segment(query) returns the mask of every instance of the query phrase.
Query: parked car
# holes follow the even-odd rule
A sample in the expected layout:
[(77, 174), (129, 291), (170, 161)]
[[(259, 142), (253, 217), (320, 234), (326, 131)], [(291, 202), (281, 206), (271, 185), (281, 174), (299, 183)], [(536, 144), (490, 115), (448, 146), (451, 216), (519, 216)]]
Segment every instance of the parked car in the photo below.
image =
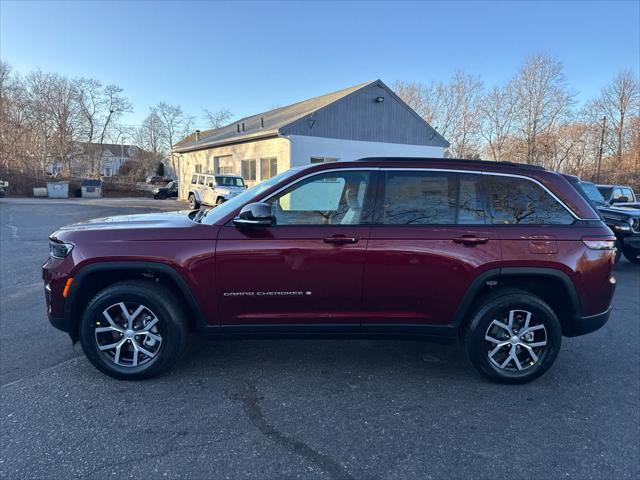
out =
[(217, 206), (234, 197), (241, 193), (247, 188), (242, 177), (231, 175), (220, 175), (193, 173), (188, 195), (189, 205), (191, 209), (198, 209), (202, 205), (213, 206)]
[(146, 178), (146, 183), (152, 184), (154, 185), (158, 185), (162, 184), (163, 185), (169, 182), (171, 180), (167, 178), (162, 176), (150, 176)]
[(640, 208), (640, 203), (631, 187), (619, 185), (595, 185), (607, 203), (613, 206), (623, 206), (633, 208)]
[(9, 183), (6, 181), (4, 181), (0, 180), (0, 198), (5, 197), (6, 193), (7, 189), (8, 191)]
[(184, 349), (189, 329), (219, 337), (250, 335), (325, 335), (432, 338), (462, 341), (467, 356), (478, 371), (493, 381), (522, 384), (538, 377), (552, 367), (564, 336), (582, 335), (601, 328), (609, 318), (615, 285), (613, 274), (616, 238), (588, 201), (562, 175), (533, 166), (467, 160), (398, 158), (317, 164), (284, 172), (238, 195), (214, 209), (103, 218), (61, 228), (50, 236), (50, 257), (42, 268), (50, 323), (80, 342), (88, 359), (101, 371), (116, 378), (139, 379), (156, 375), (174, 363)]
[(178, 198), (178, 181), (170, 181), (166, 186), (157, 188), (153, 190), (154, 199)]
[(640, 265), (640, 209), (629, 208), (624, 204), (610, 205), (600, 193), (600, 189), (590, 182), (581, 181), (576, 177), (571, 177), (567, 176), (570, 182), (580, 190), (592, 203), (597, 209), (603, 219), (615, 234), (616, 238), (616, 255), (615, 259), (617, 263), (622, 253), (629, 261)]

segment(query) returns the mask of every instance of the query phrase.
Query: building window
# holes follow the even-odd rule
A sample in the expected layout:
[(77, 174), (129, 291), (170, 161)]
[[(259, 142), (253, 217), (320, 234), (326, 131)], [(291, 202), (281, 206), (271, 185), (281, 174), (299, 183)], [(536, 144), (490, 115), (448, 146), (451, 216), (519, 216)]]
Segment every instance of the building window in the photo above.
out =
[(256, 181), (256, 159), (252, 160), (241, 160), (241, 175), (245, 181)]
[(313, 164), (318, 164), (323, 163), (334, 162), (338, 160), (337, 158), (329, 157), (310, 157), (310, 163)]
[(198, 164), (196, 164), (195, 167), (195, 172), (198, 173), (202, 173), (202, 165)]
[(277, 167), (277, 157), (270, 157), (268, 158), (260, 158), (261, 174), (261, 180), (263, 181), (268, 179), (278, 174)]
[(221, 174), (234, 174), (234, 169), (232, 165), (225, 165), (227, 166), (222, 166), (218, 168), (218, 173)]

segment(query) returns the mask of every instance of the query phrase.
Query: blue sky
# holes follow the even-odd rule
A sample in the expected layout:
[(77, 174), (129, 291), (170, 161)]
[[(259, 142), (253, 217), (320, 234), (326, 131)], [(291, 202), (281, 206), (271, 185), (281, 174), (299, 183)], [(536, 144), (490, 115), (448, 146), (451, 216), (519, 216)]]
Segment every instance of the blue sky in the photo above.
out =
[(122, 86), (136, 109), (126, 120), (133, 125), (140, 122), (150, 106), (162, 100), (183, 105), (184, 109), (199, 117), (202, 108), (229, 108), (237, 118), (377, 78), (389, 84), (398, 79), (423, 82), (446, 80), (456, 68), (480, 75), (488, 86), (503, 82), (515, 73), (526, 54), (545, 51), (563, 62), (568, 80), (582, 101), (595, 95), (621, 68), (640, 72), (640, 1), (612, 2), (478, 2), (233, 2), (12, 2), (0, 1), (0, 57), (22, 73), (38, 68), (72, 76), (86, 76)]

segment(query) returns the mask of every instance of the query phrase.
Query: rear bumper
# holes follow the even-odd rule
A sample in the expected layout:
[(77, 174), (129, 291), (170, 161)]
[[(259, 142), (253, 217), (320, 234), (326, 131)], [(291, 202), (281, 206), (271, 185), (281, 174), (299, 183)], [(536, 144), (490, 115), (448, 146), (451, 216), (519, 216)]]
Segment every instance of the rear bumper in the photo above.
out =
[(605, 311), (595, 315), (574, 317), (572, 324), (563, 332), (565, 336), (570, 337), (578, 336), (590, 333), (599, 329), (606, 324), (609, 319), (612, 308), (611, 306)]

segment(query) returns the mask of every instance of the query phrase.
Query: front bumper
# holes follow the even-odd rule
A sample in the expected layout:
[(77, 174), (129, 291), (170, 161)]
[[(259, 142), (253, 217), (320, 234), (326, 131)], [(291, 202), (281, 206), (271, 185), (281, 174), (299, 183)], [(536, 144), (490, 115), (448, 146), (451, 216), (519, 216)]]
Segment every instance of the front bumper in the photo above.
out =
[(571, 323), (572, 324), (565, 327), (563, 334), (567, 337), (572, 337), (587, 334), (597, 330), (604, 326), (610, 317), (612, 308), (610, 305), (607, 310), (598, 314), (587, 316), (576, 316)]

